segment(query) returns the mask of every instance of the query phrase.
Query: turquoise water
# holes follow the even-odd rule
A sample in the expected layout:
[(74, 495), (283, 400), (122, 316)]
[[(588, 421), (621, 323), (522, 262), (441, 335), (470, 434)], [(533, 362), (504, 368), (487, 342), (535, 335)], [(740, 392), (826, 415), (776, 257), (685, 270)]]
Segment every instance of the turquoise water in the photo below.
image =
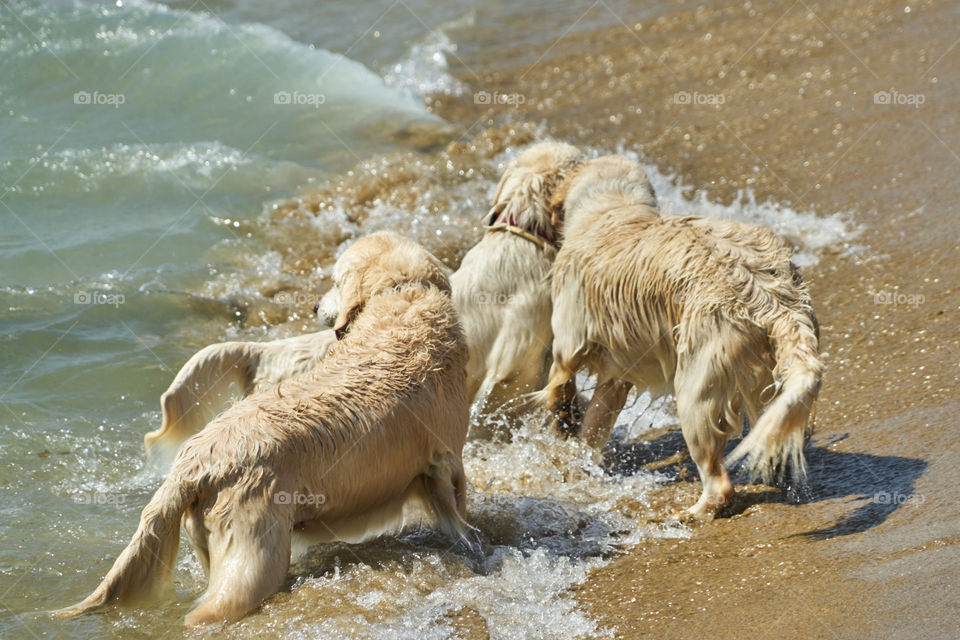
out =
[[(106, 402), (117, 374), (136, 384), (145, 375), (152, 384), (129, 386), (155, 389), (160, 362), (169, 355), (158, 336), (173, 317), (182, 313), (183, 300), (149, 293), (188, 290), (216, 269), (207, 252), (219, 243), (245, 243), (236, 221), (258, 216), (269, 201), (293, 194), (361, 157), (390, 148), (390, 133), (405, 125), (433, 121), (416, 97), (387, 87), (380, 77), (356, 61), (294, 41), (274, 28), (260, 24), (229, 24), (216, 17), (144, 3), (36, 5), (16, 2), (0, 14), (0, 113), (0, 174), (3, 232), (0, 246), (0, 307), (5, 352), (0, 373), (11, 387), (1, 396), (5, 412), (27, 421), (78, 393), (93, 393)], [(75, 382), (84, 388), (51, 399), (51, 385)]]
[[(158, 424), (158, 398), (176, 370), (199, 345), (175, 339), (176, 326), (210, 323), (209, 336), (220, 339), (232, 325), (223, 313), (211, 321), (197, 289), (221, 269), (218, 254), (257, 250), (239, 222), (258, 218), (270, 202), (295, 194), (363, 157), (397, 148), (391, 136), (405, 126), (437, 124), (413, 93), (392, 88), (361, 62), (292, 38), (241, 7), (230, 7), (223, 16), (142, 2), (11, 2), (0, 9), (0, 348), (0, 466), (1, 606), (0, 636), (25, 635), (40, 622), (23, 623), (8, 613), (58, 607), (80, 596), (73, 574), (93, 568), (84, 582), (91, 586), (136, 522), (137, 513), (160, 476), (143, 466), (142, 434)], [(319, 20), (341, 49), (348, 49), (343, 25)], [(98, 623), (80, 622), (72, 630), (101, 633)]]

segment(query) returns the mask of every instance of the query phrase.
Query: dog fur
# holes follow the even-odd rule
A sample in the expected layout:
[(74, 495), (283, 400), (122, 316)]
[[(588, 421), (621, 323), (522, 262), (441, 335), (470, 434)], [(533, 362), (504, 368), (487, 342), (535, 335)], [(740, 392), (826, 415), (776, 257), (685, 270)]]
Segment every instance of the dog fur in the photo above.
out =
[(569, 395), (563, 390), (579, 369), (586, 368), (597, 375), (597, 386), (584, 418), (581, 435), (594, 447), (604, 444), (632, 385), (660, 394), (674, 392), (682, 431), (702, 480), (703, 494), (689, 512), (698, 517), (714, 514), (732, 499), (733, 487), (723, 460), (727, 440), (741, 431), (745, 412), (752, 429), (731, 454), (729, 464), (743, 459), (746, 469), (769, 482), (791, 464), (797, 476), (805, 473), (803, 449), (809, 416), (821, 383), (823, 365), (818, 352), (818, 327), (807, 290), (790, 258), (792, 249), (767, 230), (753, 225), (691, 217), (663, 217), (656, 209), (652, 191), (641, 167), (623, 156), (606, 156), (581, 165), (555, 193), (556, 205), (565, 209), (564, 238), (553, 268), (553, 362), (547, 385), (536, 397), (554, 413), (557, 427), (569, 421)]
[[(144, 510), (136, 534), (95, 591), (80, 603), (57, 613), (62, 616), (77, 615), (109, 604), (152, 596), (169, 579), (176, 556), (182, 519), (191, 543), (208, 576), (209, 586), (201, 602), (186, 618), (187, 625), (233, 620), (245, 615), (281, 588), (290, 564), (293, 530), (305, 528), (333, 539), (358, 539), (400, 519), (405, 504), (413, 500), (435, 515), (440, 527), (452, 536), (466, 539), (470, 529), (465, 520), (466, 485), (461, 458), (467, 430), (469, 407), (465, 387), (467, 351), (442, 264), (419, 245), (389, 233), (379, 233), (360, 239), (347, 249), (335, 266), (335, 288), (341, 301), (334, 328), (341, 338), (320, 365), (271, 389), (255, 392), (236, 404), (186, 442), (164, 482)], [(296, 494), (324, 498), (302, 501)]]
[[(555, 240), (559, 235), (562, 221), (555, 216), (550, 204), (553, 191), (581, 158), (581, 153), (575, 146), (555, 141), (545, 141), (529, 146), (508, 164), (498, 186), (492, 207), (485, 220), (491, 228), (478, 243), (466, 253), (459, 268), (451, 278), (454, 303), (461, 317), (470, 353), (467, 378), (468, 394), (472, 401), (483, 400), (481, 415), (507, 409), (506, 404), (518, 396), (542, 388), (549, 367), (552, 336), (550, 326), (551, 304), (549, 284), (550, 269), (556, 254)], [(491, 230), (508, 223), (543, 241), (539, 243), (515, 233)]]

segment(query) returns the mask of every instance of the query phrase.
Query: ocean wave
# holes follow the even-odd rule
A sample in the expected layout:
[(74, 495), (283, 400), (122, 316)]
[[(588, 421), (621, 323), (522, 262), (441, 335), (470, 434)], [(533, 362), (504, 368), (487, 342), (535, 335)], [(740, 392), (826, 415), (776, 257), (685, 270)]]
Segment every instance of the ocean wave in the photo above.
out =
[[(231, 171), (252, 163), (253, 158), (236, 149), (214, 142), (198, 142), (190, 144), (175, 143), (152, 145), (122, 143), (94, 148), (66, 149), (48, 152), (20, 160), (10, 160), (0, 163), (0, 174), (13, 174), (29, 171), (24, 180), (10, 188), (11, 193), (51, 189), (60, 186), (90, 191), (104, 185), (105, 181), (113, 177), (136, 177), (146, 180), (162, 179), (166, 173), (170, 182), (181, 182), (184, 187), (200, 188), (211, 185), (211, 179), (221, 177), (222, 172)], [(76, 184), (70, 184), (70, 178), (76, 179)]]
[(474, 25), (474, 16), (472, 12), (459, 19), (447, 23), (433, 30), (421, 41), (413, 44), (402, 59), (382, 70), (383, 79), (387, 84), (400, 90), (424, 98), (432, 94), (440, 94), (456, 96), (465, 94), (469, 91), (468, 87), (449, 73), (449, 56), (456, 56), (457, 44), (452, 41), (447, 32)]
[[(726, 205), (711, 199), (706, 189), (698, 189), (686, 184), (675, 174), (662, 172), (655, 164), (643, 163), (655, 191), (660, 208), (665, 215), (684, 216), (689, 215), (732, 220), (765, 226), (792, 244), (796, 250), (792, 259), (800, 268), (817, 264), (823, 251), (834, 250), (845, 253), (857, 250), (851, 243), (860, 233), (860, 229), (854, 219), (852, 212), (841, 211), (824, 215), (811, 211), (799, 211), (789, 206), (773, 201), (759, 201), (753, 189), (739, 190), (735, 199)], [(635, 153), (625, 153), (638, 159)]]
[[(213, 140), (236, 149), (305, 164), (334, 164), (400, 145), (394, 134), (416, 123), (442, 124), (411, 93), (388, 86), (381, 77), (362, 64), (343, 55), (294, 40), (276, 28), (257, 23), (227, 24), (214, 13), (179, 10), (143, 0), (109, 6), (35, 7), (19, 3), (0, 17), (6, 45), (13, 47), (5, 59), (5, 73), (0, 79), (0, 94), (11, 118), (42, 117), (45, 135), (62, 146), (97, 148), (94, 139), (153, 145)], [(25, 131), (21, 141), (15, 129), (4, 155), (16, 155), (20, 147), (35, 149), (38, 141), (35, 130)], [(35, 79), (45, 77), (52, 63), (62, 78), (39, 85)]]

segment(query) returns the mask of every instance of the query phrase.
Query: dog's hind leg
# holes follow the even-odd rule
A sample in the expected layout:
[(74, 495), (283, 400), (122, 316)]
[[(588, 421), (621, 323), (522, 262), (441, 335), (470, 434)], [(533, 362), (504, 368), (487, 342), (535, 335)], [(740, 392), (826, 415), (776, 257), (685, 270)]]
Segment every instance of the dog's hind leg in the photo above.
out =
[(432, 465), (428, 473), (423, 476), (426, 494), (437, 516), (439, 525), (444, 533), (455, 539), (460, 539), (473, 546), (474, 542), (470, 532), (473, 528), (466, 520), (466, 478), (461, 461), (457, 456), (448, 453), (443, 455), (439, 461)]
[(732, 499), (734, 490), (730, 477), (723, 463), (726, 444), (730, 436), (731, 425), (727, 425), (723, 416), (724, 410), (723, 394), (724, 388), (722, 372), (717, 372), (711, 360), (711, 350), (705, 349), (698, 353), (682, 357), (675, 379), (677, 407), (682, 432), (692, 458), (696, 463), (703, 487), (700, 498), (688, 512), (696, 517), (708, 517), (714, 515)]
[(598, 384), (586, 411), (580, 435), (589, 446), (596, 448), (602, 447), (608, 439), (611, 431), (632, 387), (631, 383), (613, 379), (609, 379)]
[(256, 608), (266, 599), (278, 592), (282, 586), (290, 564), (292, 532), (292, 510), (271, 503), (263, 504), (263, 496), (230, 506), (230, 513), (222, 516), (230, 520), (209, 525), (208, 541), (210, 564), (209, 585), (201, 603), (186, 616), (186, 625), (193, 626), (208, 623), (237, 620)]
[(194, 505), (185, 512), (183, 518), (183, 526), (187, 534), (188, 539), (203, 569), (205, 575), (209, 578), (210, 562), (207, 534), (202, 515), (202, 507), (199, 505)]
[(546, 381), (546, 366), (532, 366), (530, 362), (543, 363), (545, 358), (541, 353), (519, 358), (515, 364), (515, 369), (501, 379), (495, 378), (489, 382), (489, 391), (484, 395), (483, 415), (479, 416), (478, 424), (482, 425), (482, 429), (474, 429), (473, 434), (491, 437), (504, 431), (503, 426), (516, 426), (524, 414), (530, 411), (530, 406), (518, 399), (540, 389)]

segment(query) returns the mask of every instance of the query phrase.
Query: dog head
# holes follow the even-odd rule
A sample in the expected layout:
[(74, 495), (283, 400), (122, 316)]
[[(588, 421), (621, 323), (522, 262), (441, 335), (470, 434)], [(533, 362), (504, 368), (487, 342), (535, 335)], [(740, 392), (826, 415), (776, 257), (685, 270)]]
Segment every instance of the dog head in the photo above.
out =
[(590, 198), (601, 196), (616, 198), (622, 205), (643, 205), (652, 209), (658, 206), (652, 186), (646, 173), (638, 163), (622, 155), (609, 155), (599, 157), (583, 163), (572, 170), (564, 181), (554, 191), (550, 205), (556, 217), (562, 218), (566, 212), (575, 209), (578, 203)]
[(349, 246), (337, 261), (333, 271), (333, 287), (324, 296), (318, 306), (318, 315), (334, 329), (338, 338), (342, 337), (351, 322), (363, 308), (370, 298), (387, 290), (406, 284), (418, 284), (435, 287), (443, 292), (450, 293), (450, 286), (444, 265), (423, 247), (413, 241), (389, 232), (378, 232), (359, 239)]
[(559, 221), (551, 216), (550, 200), (552, 192), (563, 180), (566, 175), (580, 160), (583, 154), (575, 147), (566, 143), (554, 141), (544, 141), (532, 145), (519, 154), (508, 164), (499, 183), (492, 207), (484, 221), (488, 226), (499, 222), (512, 224), (526, 230), (548, 238), (556, 238)]

